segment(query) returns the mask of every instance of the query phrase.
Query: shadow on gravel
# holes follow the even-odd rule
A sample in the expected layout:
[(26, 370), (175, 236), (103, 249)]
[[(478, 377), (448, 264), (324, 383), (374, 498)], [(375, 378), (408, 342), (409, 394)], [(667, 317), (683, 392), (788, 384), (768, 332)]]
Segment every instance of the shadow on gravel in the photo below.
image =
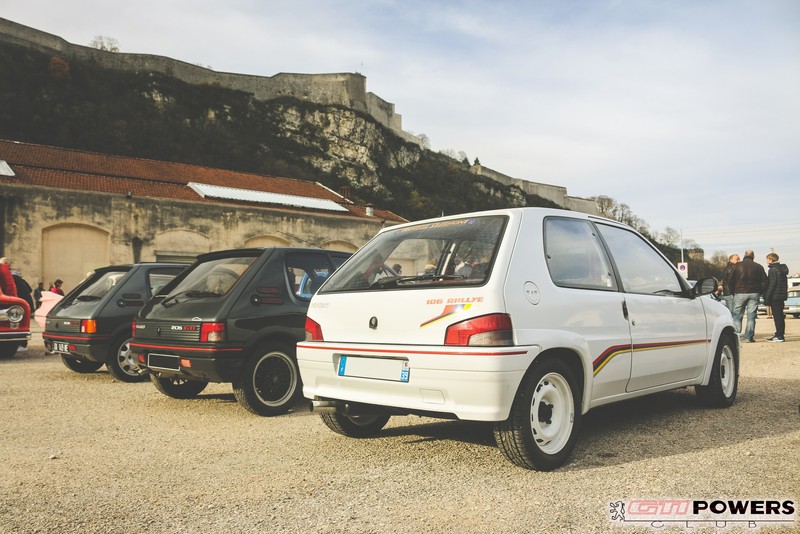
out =
[(492, 424), (483, 422), (457, 421), (444, 420), (436, 422), (389, 428), (382, 430), (378, 437), (396, 437), (405, 438), (403, 442), (412, 443), (443, 441), (453, 441), (469, 443), (477, 445), (495, 446)]
[(705, 408), (698, 403), (693, 388), (689, 388), (661, 393), (598, 408), (585, 414), (579, 439), (571, 461), (564, 469), (580, 469), (623, 464), (642, 460), (723, 447), (756, 439), (785, 434), (800, 429), (800, 415), (798, 411), (800, 380), (786, 380), (749, 377), (740, 381), (736, 404), (726, 409)]
[[(800, 414), (797, 407), (800, 402), (800, 380), (749, 378), (741, 382), (736, 404), (726, 409), (705, 408), (698, 403), (692, 387), (652, 395), (594, 409), (584, 416), (578, 441), (571, 460), (562, 470), (579, 470), (616, 465), (716, 448), (800, 430)], [(452, 441), (495, 447), (492, 423), (457, 421), (439, 421), (414, 424), (414, 418), (408, 417), (408, 425), (383, 429), (377, 438), (399, 439), (405, 443)]]

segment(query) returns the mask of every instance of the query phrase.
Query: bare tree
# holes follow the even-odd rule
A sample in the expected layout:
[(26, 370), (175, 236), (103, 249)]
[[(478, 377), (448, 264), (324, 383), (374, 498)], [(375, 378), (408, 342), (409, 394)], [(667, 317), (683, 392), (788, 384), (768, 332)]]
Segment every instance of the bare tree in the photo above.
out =
[(680, 233), (675, 229), (670, 227), (666, 227), (664, 231), (660, 236), (659, 240), (661, 243), (671, 247), (678, 247), (680, 244)]
[(727, 264), (728, 260), (728, 255), (725, 251), (718, 250), (713, 253), (710, 259), (710, 263), (716, 267), (721, 270), (724, 269)]
[(591, 200), (594, 200), (597, 206), (600, 215), (609, 218), (614, 218), (614, 215), (617, 203), (613, 198), (603, 195), (599, 195), (601, 196), (591, 197)]
[(90, 47), (105, 51), (114, 52), (120, 52), (119, 43), (115, 38), (99, 35), (95, 36), (89, 44)]

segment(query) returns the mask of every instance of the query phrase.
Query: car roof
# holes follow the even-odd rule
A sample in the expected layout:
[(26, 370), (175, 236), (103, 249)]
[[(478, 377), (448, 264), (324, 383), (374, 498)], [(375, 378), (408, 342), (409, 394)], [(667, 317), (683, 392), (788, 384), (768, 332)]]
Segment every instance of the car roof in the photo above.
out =
[(600, 221), (628, 228), (628, 226), (620, 222), (597, 215), (590, 214), (568, 210), (554, 208), (532, 207), (520, 207), (518, 208), (510, 208), (455, 214), (435, 218), (425, 219), (383, 228), (379, 233), (388, 232), (407, 227), (411, 227), (422, 224), (429, 224), (472, 217), (482, 217), (496, 215), (502, 215), (514, 218), (520, 218), (523, 216), (533, 216), (541, 218), (550, 217), (569, 217), (590, 220)]

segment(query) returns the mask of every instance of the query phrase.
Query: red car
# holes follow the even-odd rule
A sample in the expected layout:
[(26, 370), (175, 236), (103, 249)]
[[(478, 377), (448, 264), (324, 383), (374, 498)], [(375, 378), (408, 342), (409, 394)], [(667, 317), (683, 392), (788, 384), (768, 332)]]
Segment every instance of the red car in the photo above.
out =
[(31, 336), (30, 327), (31, 312), (28, 303), (22, 299), (8, 295), (0, 294), (0, 358), (10, 358), (15, 354), (20, 346), (26, 345)]

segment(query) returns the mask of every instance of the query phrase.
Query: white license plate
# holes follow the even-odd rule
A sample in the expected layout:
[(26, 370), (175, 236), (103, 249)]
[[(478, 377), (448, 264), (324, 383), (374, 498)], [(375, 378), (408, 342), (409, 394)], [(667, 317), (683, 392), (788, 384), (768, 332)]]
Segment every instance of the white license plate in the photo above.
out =
[(56, 352), (69, 354), (70, 352), (68, 343), (62, 342), (53, 342), (53, 351)]
[(408, 360), (404, 359), (376, 358), (342, 355), (339, 360), (338, 375), (342, 376), (374, 379), (400, 382), (409, 383), (410, 368)]

